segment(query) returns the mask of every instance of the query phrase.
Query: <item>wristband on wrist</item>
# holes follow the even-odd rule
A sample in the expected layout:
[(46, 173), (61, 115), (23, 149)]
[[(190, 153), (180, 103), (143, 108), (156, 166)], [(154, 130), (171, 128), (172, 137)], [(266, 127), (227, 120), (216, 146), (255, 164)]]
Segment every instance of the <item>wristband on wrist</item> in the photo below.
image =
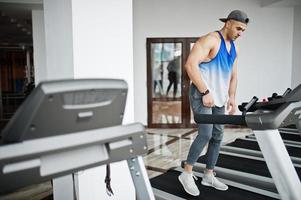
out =
[(210, 92), (208, 88), (205, 92), (201, 93), (202, 96), (204, 96), (208, 94), (210, 94), (208, 93)]

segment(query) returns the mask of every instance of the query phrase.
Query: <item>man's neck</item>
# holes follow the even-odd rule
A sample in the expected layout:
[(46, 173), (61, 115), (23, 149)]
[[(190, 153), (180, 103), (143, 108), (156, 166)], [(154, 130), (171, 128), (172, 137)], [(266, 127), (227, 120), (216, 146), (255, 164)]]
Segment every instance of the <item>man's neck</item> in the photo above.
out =
[(225, 27), (224, 27), (220, 30), (220, 34), (221, 33), (223, 37), (226, 42), (229, 42), (230, 40), (228, 37), (227, 31)]

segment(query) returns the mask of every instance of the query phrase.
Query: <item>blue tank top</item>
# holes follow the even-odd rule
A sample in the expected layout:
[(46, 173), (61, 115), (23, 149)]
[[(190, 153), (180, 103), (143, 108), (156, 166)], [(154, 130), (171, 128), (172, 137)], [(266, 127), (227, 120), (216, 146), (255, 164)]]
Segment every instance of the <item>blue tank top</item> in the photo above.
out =
[(220, 36), (221, 40), (220, 47), (217, 54), (213, 59), (208, 62), (203, 62), (199, 64), (200, 73), (202, 78), (213, 97), (215, 105), (219, 107), (224, 106), (228, 98), (228, 93), (230, 80), (233, 66), (236, 56), (236, 51), (234, 43), (231, 39), (230, 43), (231, 45), (230, 52), (228, 52), (224, 39), (221, 33), (217, 31)]

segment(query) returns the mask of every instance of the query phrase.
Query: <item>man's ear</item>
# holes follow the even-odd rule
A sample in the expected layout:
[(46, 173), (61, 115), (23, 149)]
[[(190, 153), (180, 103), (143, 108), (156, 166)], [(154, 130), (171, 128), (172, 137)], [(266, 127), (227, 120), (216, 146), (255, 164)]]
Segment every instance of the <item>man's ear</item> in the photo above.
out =
[(225, 23), (225, 27), (228, 28), (230, 27), (232, 23), (231, 20), (227, 20)]

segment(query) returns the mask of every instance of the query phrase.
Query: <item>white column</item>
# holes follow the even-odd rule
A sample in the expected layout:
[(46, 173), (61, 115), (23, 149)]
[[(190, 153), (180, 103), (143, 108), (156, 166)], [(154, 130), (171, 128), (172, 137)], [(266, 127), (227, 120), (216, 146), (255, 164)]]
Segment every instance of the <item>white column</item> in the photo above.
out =
[(73, 51), (73, 42), (72, 19), (72, 0), (44, 0), (44, 11), (45, 33), (46, 57), (46, 62), (47, 80), (61, 79), (70, 78), (74, 78)]
[[(133, 44), (132, 21), (132, 0), (118, 0), (110, 1), (88, 0), (84, 1), (80, 0), (72, 0), (72, 15), (74, 62), (74, 78), (114, 78), (127, 80), (128, 86), (128, 93), (125, 114), (123, 122), (126, 123), (133, 122), (134, 116), (133, 79)], [(79, 200), (90, 199), (135, 199), (135, 193), (133, 184), (126, 161), (125, 162), (115, 163), (111, 166), (111, 185), (115, 196), (109, 197), (106, 192), (106, 187), (104, 182), (105, 176), (105, 166), (95, 168), (79, 173), (78, 177), (79, 189)]]
[[(124, 119), (124, 123), (133, 122), (134, 117), (133, 78), (133, 47), (132, 18), (132, 0), (119, 0), (109, 1), (89, 0), (85, 1), (79, 0), (44, 0), (45, 36), (46, 53), (47, 79), (74, 78), (115, 78), (127, 80), (128, 86), (128, 92), (127, 101)], [(105, 177), (105, 166), (98, 167), (78, 173), (75, 179), (78, 181), (79, 199), (135, 199), (135, 191), (126, 161), (112, 164), (111, 171), (111, 176), (112, 180), (111, 185), (115, 195), (111, 197), (107, 195), (104, 181)]]
[(59, 177), (53, 180), (53, 199), (56, 200), (72, 200), (76, 199), (74, 191), (73, 176), (71, 175), (67, 175), (65, 176)]
[(45, 39), (44, 18), (44, 14), (43, 10), (32, 10), (32, 25), (33, 45), (34, 69), (35, 85), (37, 85), (40, 81), (45, 80), (46, 80), (47, 75), (46, 66), (46, 58)]
[(133, 42), (132, 19), (132, 0), (119, 0), (109, 1), (89, 0), (85, 1), (79, 0), (73, 0), (72, 3), (74, 52), (74, 78), (81, 78), (91, 77), (100, 78), (114, 78), (123, 79), (127, 81), (129, 89), (124, 119), (124, 123), (132, 122), (134, 119), (134, 108), (133, 85)]
[[(72, 79), (74, 78), (73, 51), (73, 47), (72, 14), (72, 0), (43, 0), (44, 14), (45, 46), (46, 58), (40, 57), (42, 64), (45, 64), (45, 68), (37, 65), (37, 71), (42, 68), (42, 73), (43, 77), (39, 77), (41, 78), (36, 81), (43, 79), (47, 80), (64, 79), (68, 78)], [(60, 177), (53, 180), (53, 196), (58, 199), (67, 199), (65, 200), (73, 199), (73, 183), (72, 176), (71, 175), (63, 177)]]

